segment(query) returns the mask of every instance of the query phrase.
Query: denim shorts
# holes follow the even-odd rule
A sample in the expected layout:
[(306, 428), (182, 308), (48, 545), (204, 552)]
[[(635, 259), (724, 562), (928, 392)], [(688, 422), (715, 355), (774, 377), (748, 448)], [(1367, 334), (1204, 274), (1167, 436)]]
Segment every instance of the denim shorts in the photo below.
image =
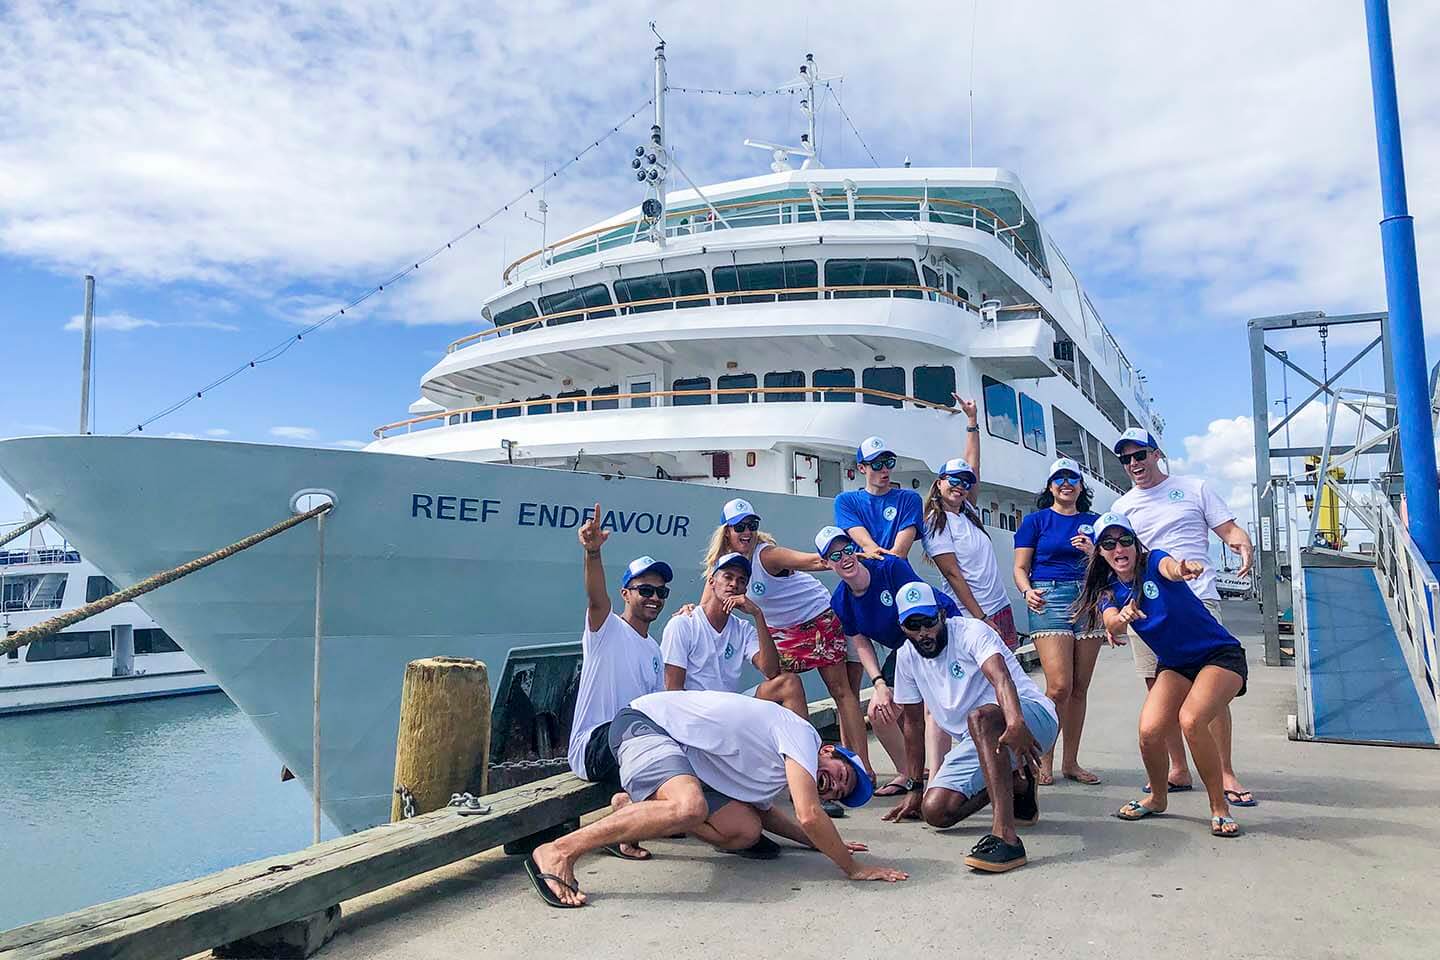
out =
[(1105, 631), (1100, 627), (1085, 631), (1077, 630), (1070, 617), (1070, 609), (1078, 597), (1081, 585), (1078, 580), (1034, 580), (1031, 586), (1042, 591), (1046, 604), (1044, 610), (1037, 612), (1026, 606), (1029, 622), (1029, 632), (1032, 636), (1036, 634), (1067, 634), (1090, 637), (1103, 637)]

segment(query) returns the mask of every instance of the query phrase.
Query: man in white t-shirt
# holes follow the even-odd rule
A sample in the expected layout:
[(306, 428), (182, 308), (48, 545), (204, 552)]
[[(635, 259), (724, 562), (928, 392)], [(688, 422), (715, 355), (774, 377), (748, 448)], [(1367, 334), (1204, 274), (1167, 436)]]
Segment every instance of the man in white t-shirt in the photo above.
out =
[[(567, 755), (571, 770), (581, 779), (612, 784), (619, 791), (618, 763), (609, 745), (608, 731), (613, 717), (636, 697), (663, 689), (660, 648), (647, 632), (664, 608), (674, 573), (669, 565), (645, 555), (630, 562), (621, 578), (622, 616), (613, 612), (600, 552), (610, 534), (600, 528), (601, 506), (596, 503), (593, 516), (579, 527), (578, 538), (584, 552), (583, 574), (587, 598), (586, 624), (582, 638), (582, 663)], [(609, 851), (625, 859), (648, 860), (651, 854), (640, 847), (619, 846)], [(627, 801), (617, 796), (611, 803)]]
[[(607, 847), (687, 833), (722, 849), (737, 850), (753, 845), (764, 830), (825, 853), (851, 880), (907, 880), (904, 871), (858, 863), (851, 854), (867, 849), (864, 844), (844, 842), (821, 806), (822, 798), (858, 807), (869, 800), (874, 787), (857, 757), (843, 747), (823, 746), (814, 727), (779, 705), (734, 693), (710, 691), (667, 691), (639, 697), (617, 715), (609, 733), (620, 767), (621, 780), (633, 802), (623, 805), (616, 813), (540, 847), (526, 860), (526, 869), (538, 894), (552, 907), (579, 907), (587, 902), (574, 875), (575, 862), (585, 853)], [(772, 802), (787, 789), (794, 807), (794, 817)]]
[[(1234, 514), (1203, 478), (1170, 476), (1159, 466), (1164, 455), (1153, 435), (1142, 428), (1127, 429), (1112, 447), (1132, 482), (1132, 489), (1117, 499), (1110, 510), (1125, 514), (1141, 542), (1149, 549), (1161, 549), (1174, 556), (1201, 560), (1207, 569), (1188, 585), (1218, 622), (1222, 611), (1209, 549), (1212, 532), (1241, 557), (1237, 576), (1247, 576), (1252, 566), (1253, 545), (1247, 532), (1236, 521)], [(1217, 715), (1211, 727), (1220, 751), (1223, 786), (1228, 801), (1235, 806), (1256, 806), (1253, 794), (1241, 785), (1232, 766), (1232, 722), (1228, 706)], [(1168, 775), (1171, 790), (1192, 788), (1193, 783), (1187, 762), (1183, 740), (1178, 725), (1166, 739), (1171, 764)], [(1149, 687), (1153, 685), (1158, 665), (1154, 652), (1131, 630), (1129, 639), (1137, 671)]]
[[(1053, 746), (1060, 730), (1054, 704), (1026, 674), (996, 631), (983, 621), (956, 616), (945, 620), (931, 585), (919, 580), (902, 586), (895, 596), (896, 615), (908, 640), (898, 651), (893, 701), (901, 706), (909, 789), (904, 799), (884, 817), (896, 822), (920, 817), (939, 829), (952, 826), (990, 803), (992, 807), (992, 832), (977, 843), (965, 859), (966, 865), (983, 872), (1005, 872), (1025, 864), (1026, 851), (1015, 829), (1017, 822), (1030, 826), (1039, 818), (1034, 764)], [(918, 781), (924, 764), (924, 711), (926, 707), (940, 728), (957, 741), (926, 786)]]
[[(661, 645), (664, 668), (664, 689), (738, 692), (744, 664), (751, 663), (766, 679), (756, 688), (755, 697), (780, 704), (807, 720), (809, 715), (802, 683), (796, 674), (782, 672), (778, 653), (761, 610), (747, 595), (752, 566), (743, 554), (731, 553), (719, 557), (709, 574), (708, 585), (701, 600), (689, 614), (677, 614), (666, 624)], [(754, 625), (733, 614), (736, 610), (753, 617)]]

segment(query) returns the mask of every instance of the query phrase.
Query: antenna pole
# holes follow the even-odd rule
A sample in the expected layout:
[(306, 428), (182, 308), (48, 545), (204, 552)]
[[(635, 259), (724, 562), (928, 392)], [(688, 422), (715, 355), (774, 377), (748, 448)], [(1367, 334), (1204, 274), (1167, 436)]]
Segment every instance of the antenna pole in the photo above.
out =
[(821, 166), (818, 144), (816, 137), (816, 120), (817, 106), (815, 97), (816, 93), (817, 69), (813, 53), (807, 53), (801, 71), (807, 83), (808, 121), (808, 145), (811, 149), (814, 162), (816, 166)]
[[(657, 148), (656, 153), (664, 156), (665, 137), (664, 133), (666, 105), (666, 95), (668, 87), (665, 51), (665, 43), (656, 32), (659, 41), (655, 49), (654, 63), (655, 67), (654, 124), (652, 140)], [(656, 198), (659, 204), (659, 214), (655, 221), (654, 237), (658, 245), (663, 247), (665, 243), (665, 221), (666, 189), (663, 175), (655, 184)], [(652, 22), (651, 27), (653, 32), (655, 26)]]
[(79, 433), (84, 436), (89, 433), (89, 420), (94, 320), (94, 299), (95, 279), (93, 275), (86, 275), (85, 279), (81, 391)]

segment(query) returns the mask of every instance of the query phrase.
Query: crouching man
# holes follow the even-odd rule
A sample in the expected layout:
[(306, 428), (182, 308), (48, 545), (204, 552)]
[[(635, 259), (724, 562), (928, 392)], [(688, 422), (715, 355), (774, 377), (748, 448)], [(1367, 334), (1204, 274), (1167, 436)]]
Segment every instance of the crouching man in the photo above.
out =
[[(1031, 825), (1039, 819), (1035, 772), (1039, 758), (1053, 746), (1059, 732), (1055, 706), (1030, 679), (995, 630), (983, 621), (958, 617), (943, 618), (931, 585), (916, 581), (901, 587), (895, 596), (896, 614), (909, 642), (898, 650), (893, 701), (901, 706), (909, 791), (904, 800), (885, 816), (886, 820), (924, 819), (930, 826), (950, 827), (991, 803), (992, 829), (965, 858), (966, 865), (984, 872), (1004, 872), (1026, 864), (1026, 854), (1015, 824)], [(924, 762), (925, 707), (955, 743), (927, 787), (919, 782)]]
[[(525, 865), (537, 892), (551, 907), (582, 907), (587, 899), (578, 886), (574, 865), (583, 854), (611, 846), (688, 833), (724, 851), (753, 847), (763, 830), (821, 851), (852, 880), (904, 881), (908, 874), (891, 868), (861, 864), (851, 854), (867, 849), (863, 844), (844, 842), (821, 806), (822, 798), (858, 807), (869, 800), (874, 786), (853, 753), (841, 747), (822, 746), (816, 729), (777, 703), (721, 691), (666, 691), (638, 697), (612, 721), (609, 738), (619, 763), (621, 782), (631, 800), (611, 815), (536, 849)], [(794, 805), (794, 818), (772, 802), (787, 790)]]

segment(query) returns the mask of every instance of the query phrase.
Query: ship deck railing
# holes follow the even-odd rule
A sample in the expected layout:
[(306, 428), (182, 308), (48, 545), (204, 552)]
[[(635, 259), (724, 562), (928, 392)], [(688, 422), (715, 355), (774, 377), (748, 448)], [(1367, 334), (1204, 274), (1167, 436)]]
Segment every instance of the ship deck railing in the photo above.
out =
[(54, 563), (78, 563), (82, 561), (79, 551), (58, 547), (43, 547), (18, 550), (0, 551), (0, 566), (9, 566)]

